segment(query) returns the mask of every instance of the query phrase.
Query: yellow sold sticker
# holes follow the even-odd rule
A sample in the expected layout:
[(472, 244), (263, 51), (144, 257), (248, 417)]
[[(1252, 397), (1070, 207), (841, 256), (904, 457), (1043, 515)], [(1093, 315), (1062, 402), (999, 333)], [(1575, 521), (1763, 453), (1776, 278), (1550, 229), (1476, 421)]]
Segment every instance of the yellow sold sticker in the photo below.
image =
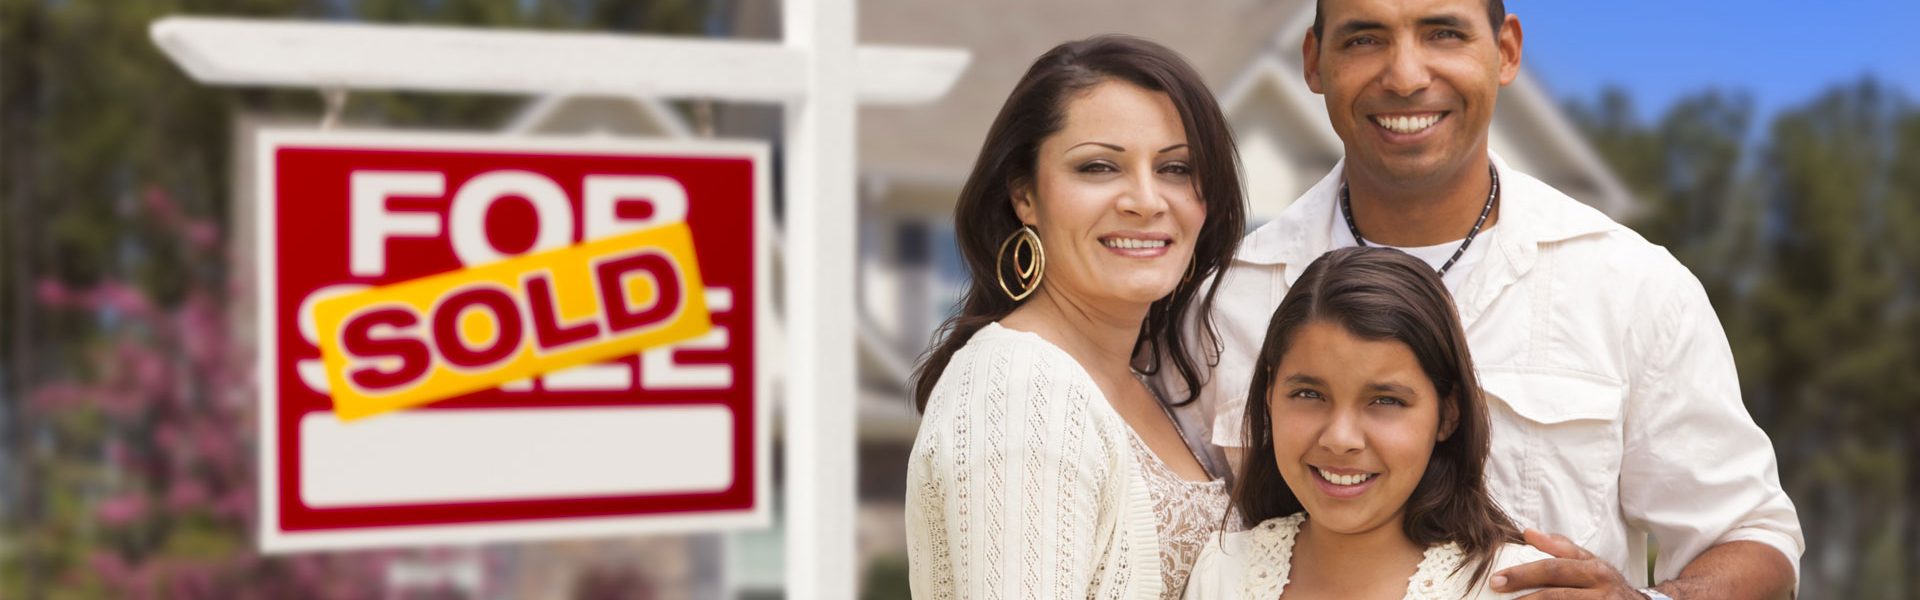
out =
[(611, 359), (702, 336), (713, 328), (688, 226), (679, 222), (317, 301), (313, 313), (336, 416), (349, 421), (395, 410), (419, 406), (557, 370)]

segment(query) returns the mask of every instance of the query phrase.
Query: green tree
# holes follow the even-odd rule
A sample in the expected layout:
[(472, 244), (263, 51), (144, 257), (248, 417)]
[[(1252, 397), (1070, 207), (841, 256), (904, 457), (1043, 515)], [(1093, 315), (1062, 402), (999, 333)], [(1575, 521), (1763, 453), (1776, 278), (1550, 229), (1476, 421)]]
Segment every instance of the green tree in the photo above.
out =
[(1920, 398), (1920, 298), (1920, 112), (1897, 94), (1870, 80), (1831, 90), (1813, 101), (1776, 116), (1759, 140), (1750, 132), (1751, 103), (1737, 95), (1708, 92), (1682, 99), (1654, 125), (1639, 124), (1626, 94), (1611, 90), (1591, 105), (1576, 103), (1570, 108), (1577, 121), (1644, 203), (1634, 229), (1671, 249), (1706, 285), (1733, 345), (1748, 408), (1776, 445), (1783, 482), (1798, 508), (1809, 544), (1802, 564), (1803, 592), (1809, 597), (1903, 598), (1920, 589), (1920, 523), (1912, 509), (1920, 487)]
[[(193, 83), (152, 44), (147, 29), (156, 18), (181, 14), (692, 34), (706, 32), (711, 3), (691, 0), (0, 0), (0, 279), (0, 597), (340, 597), (376, 595), (383, 553), (354, 553), (270, 560), (252, 552), (253, 359), (233, 343), (224, 312), (236, 296), (221, 240), (228, 239), (232, 122), (237, 113), (301, 114), (318, 120), (322, 104), (314, 91), (217, 88)], [(525, 99), (508, 96), (354, 92), (346, 107), (345, 121), (374, 126), (496, 130)]]

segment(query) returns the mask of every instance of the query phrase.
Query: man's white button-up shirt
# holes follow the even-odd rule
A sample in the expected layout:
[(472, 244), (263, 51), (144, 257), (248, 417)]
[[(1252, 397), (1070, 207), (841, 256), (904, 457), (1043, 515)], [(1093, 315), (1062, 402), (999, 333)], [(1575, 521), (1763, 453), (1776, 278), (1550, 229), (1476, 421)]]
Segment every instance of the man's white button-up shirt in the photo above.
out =
[[(1797, 569), (1804, 542), (1794, 506), (1781, 488), (1773, 446), (1743, 406), (1728, 339), (1698, 280), (1666, 250), (1493, 156), (1502, 187), (1497, 226), (1473, 243), (1487, 246), (1468, 271), (1447, 277), (1489, 405), (1493, 450), (1487, 468), (1492, 495), (1519, 525), (1565, 535), (1622, 570), (1632, 582), (1645, 581), (1648, 533), (1659, 548), (1658, 581), (1674, 578), (1686, 564), (1713, 545), (1742, 539), (1763, 543), (1781, 551)], [(1238, 450), (1251, 372), (1272, 313), (1310, 261), (1340, 245), (1352, 245), (1351, 235), (1334, 239), (1343, 162), (1274, 221), (1248, 235), (1225, 273), (1214, 304), (1213, 323), (1224, 347), (1192, 410), (1208, 415), (1213, 443)], [(1161, 382), (1178, 393), (1177, 377)]]

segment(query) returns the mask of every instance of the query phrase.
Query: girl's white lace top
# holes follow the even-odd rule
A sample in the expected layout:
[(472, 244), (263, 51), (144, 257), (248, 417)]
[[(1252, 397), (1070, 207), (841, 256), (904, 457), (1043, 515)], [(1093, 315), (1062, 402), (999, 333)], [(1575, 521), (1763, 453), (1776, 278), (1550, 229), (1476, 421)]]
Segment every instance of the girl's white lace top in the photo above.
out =
[(1109, 404), (1085, 370), (1062, 350), (1034, 334), (990, 324), (978, 331), (953, 357), (931, 392), (909, 461), (906, 512), (911, 592), (917, 599), (1160, 599), (1163, 586), (1155, 505), (1131, 440), (1131, 430)]
[[(1255, 599), (1270, 600), (1281, 597), (1289, 581), (1294, 541), (1306, 515), (1297, 513), (1291, 516), (1269, 519), (1249, 530), (1216, 536), (1205, 548), (1195, 566), (1184, 596), (1187, 600), (1232, 599)], [(1476, 565), (1465, 563), (1465, 555), (1455, 543), (1429, 547), (1408, 582), (1405, 600), (1481, 600), (1518, 598), (1528, 592), (1498, 593), (1488, 589), (1487, 577), (1472, 587), (1469, 582)], [(1490, 574), (1513, 566), (1551, 557), (1526, 545), (1506, 544), (1496, 555)]]

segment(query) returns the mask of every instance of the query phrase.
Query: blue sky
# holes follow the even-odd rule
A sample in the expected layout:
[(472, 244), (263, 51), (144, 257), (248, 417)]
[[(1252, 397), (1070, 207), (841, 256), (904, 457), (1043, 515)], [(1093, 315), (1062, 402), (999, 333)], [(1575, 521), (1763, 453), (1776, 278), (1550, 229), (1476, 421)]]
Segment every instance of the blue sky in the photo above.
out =
[(1609, 83), (1629, 90), (1643, 118), (1655, 118), (1677, 99), (1709, 87), (1748, 90), (1763, 116), (1804, 103), (1836, 83), (1851, 83), (1870, 73), (1901, 91), (1911, 100), (1920, 100), (1920, 0), (1507, 0), (1508, 11), (1520, 16), (1526, 34), (1524, 63), (1557, 98), (1593, 99)]

